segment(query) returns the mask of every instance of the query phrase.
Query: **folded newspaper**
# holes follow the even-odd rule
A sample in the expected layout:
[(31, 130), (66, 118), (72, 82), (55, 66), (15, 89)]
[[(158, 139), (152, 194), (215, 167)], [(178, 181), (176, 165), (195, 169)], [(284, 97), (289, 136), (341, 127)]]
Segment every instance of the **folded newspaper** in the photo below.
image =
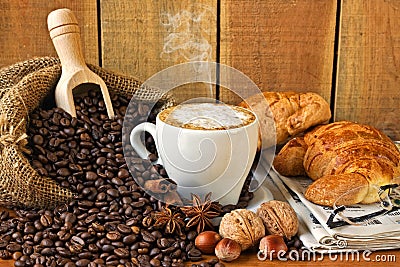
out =
[[(289, 202), (298, 215), (300, 223), (299, 235), (305, 246), (312, 250), (323, 253), (328, 252), (351, 250), (368, 250), (372, 251), (379, 250), (396, 249), (400, 248), (400, 211), (392, 212), (376, 219), (370, 224), (361, 226), (349, 225), (331, 229), (326, 223), (333, 210), (332, 208), (316, 205), (304, 198), (304, 192), (312, 180), (307, 177), (301, 177), (289, 178), (278, 174), (275, 170), (271, 169), (269, 175), (271, 180), (267, 186), (273, 191), (274, 187), (278, 188), (283, 197)], [(357, 205), (351, 206), (355, 216), (365, 214), (372, 210), (377, 210), (374, 206), (380, 204), (372, 204), (368, 205)]]

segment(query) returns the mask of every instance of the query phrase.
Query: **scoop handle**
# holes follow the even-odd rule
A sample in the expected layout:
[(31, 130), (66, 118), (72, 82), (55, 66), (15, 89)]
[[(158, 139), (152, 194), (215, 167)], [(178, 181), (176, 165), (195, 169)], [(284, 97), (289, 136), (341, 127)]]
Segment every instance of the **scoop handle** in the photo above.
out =
[(49, 33), (62, 65), (62, 71), (60, 79), (56, 87), (55, 94), (55, 98), (57, 106), (62, 108), (74, 117), (76, 117), (76, 112), (72, 90), (80, 85), (87, 83), (90, 83), (99, 85), (103, 96), (109, 118), (114, 118), (114, 112), (112, 106), (111, 99), (105, 82), (96, 74), (89, 69), (85, 62), (83, 55), (81, 41), (80, 31), (77, 19), (71, 10), (65, 8), (55, 10), (49, 13), (47, 20)]
[(63, 71), (74, 73), (80, 70), (87, 68), (83, 55), (81, 42), (80, 31), (77, 19), (71, 10), (64, 8), (52, 11), (48, 16), (47, 21), (49, 33), (60, 60), (63, 67)]

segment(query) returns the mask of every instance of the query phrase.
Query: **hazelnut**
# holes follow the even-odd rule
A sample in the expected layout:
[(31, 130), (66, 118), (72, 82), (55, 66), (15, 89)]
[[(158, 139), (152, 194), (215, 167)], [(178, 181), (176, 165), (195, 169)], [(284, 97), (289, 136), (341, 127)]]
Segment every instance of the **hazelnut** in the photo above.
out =
[(279, 235), (289, 240), (295, 235), (296, 235), (298, 230), (299, 224), (297, 216), (293, 208), (286, 202), (274, 200), (270, 200), (272, 201), (265, 202), (261, 204), (256, 213), (262, 220), (264, 224), (266, 231), (271, 234), (275, 235)]
[(222, 237), (232, 239), (239, 243), (243, 251), (257, 244), (257, 243), (265, 234), (265, 228), (262, 221), (260, 217), (253, 212), (249, 210), (243, 209), (236, 209), (224, 215), (221, 220), (220, 225), (219, 232)]
[(260, 241), (259, 248), (261, 253), (262, 252), (265, 256), (265, 257), (271, 259), (281, 257), (285, 255), (288, 250), (287, 246), (282, 236), (278, 235), (270, 235), (263, 237)]
[(241, 247), (239, 243), (229, 238), (224, 238), (220, 241), (219, 241), (215, 248), (215, 254), (217, 258), (223, 261), (229, 262), (234, 260), (238, 258), (240, 256), (241, 252)]
[(215, 249), (216, 244), (223, 238), (217, 232), (213, 231), (203, 231), (205, 232), (201, 232), (196, 238), (195, 241), (195, 245), (202, 253), (207, 254), (213, 254)]

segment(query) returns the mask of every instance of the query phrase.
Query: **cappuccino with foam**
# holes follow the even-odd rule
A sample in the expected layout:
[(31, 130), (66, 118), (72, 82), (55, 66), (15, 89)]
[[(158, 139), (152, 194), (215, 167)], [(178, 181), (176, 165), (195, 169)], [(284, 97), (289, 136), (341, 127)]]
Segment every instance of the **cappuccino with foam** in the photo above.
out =
[(189, 104), (184, 104), (169, 108), (161, 112), (159, 115), (160, 120), (170, 125), (181, 128), (200, 130), (224, 130), (242, 127), (252, 123), (255, 119), (255, 115), (246, 109), (239, 107), (230, 105), (213, 103), (193, 103)]
[(258, 137), (258, 122), (256, 116), (250, 111), (239, 107), (222, 104), (210, 103), (192, 103), (183, 104), (161, 111), (156, 118), (156, 124), (145, 122), (138, 125), (132, 130), (130, 137), (131, 143), (137, 154), (143, 158), (147, 158), (150, 153), (142, 142), (143, 131), (154, 137), (159, 158), (155, 164), (163, 165), (168, 175), (176, 184), (176, 190), (182, 198), (191, 199), (193, 194), (200, 196), (212, 192), (212, 197), (223, 205), (236, 204), (239, 198), (241, 190), (252, 165), (256, 153)]

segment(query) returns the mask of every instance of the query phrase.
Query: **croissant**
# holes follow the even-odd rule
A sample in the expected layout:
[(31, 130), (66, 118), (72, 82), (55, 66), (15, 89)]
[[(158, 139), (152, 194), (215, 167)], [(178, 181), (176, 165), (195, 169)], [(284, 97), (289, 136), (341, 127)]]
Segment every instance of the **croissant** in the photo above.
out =
[(367, 204), (379, 201), (377, 189), (379, 186), (392, 183), (400, 174), (400, 153), (396, 145), (384, 134), (374, 127), (347, 121), (341, 121), (317, 127), (304, 135), (303, 140), (292, 139), (283, 147), (274, 160), (274, 168), (281, 174), (287, 176), (293, 176), (306, 174), (314, 181), (306, 190), (305, 197), (312, 202), (320, 205), (331, 206), (344, 194), (354, 189), (351, 194), (342, 199), (344, 203), (335, 204), (348, 205), (359, 203)]
[[(310, 127), (323, 123), (328, 122), (331, 117), (329, 104), (318, 94), (310, 92), (305, 93), (287, 92), (264, 92), (249, 97), (237, 105), (246, 108), (251, 108), (258, 116), (260, 123), (260, 131), (259, 150), (262, 142), (262, 147), (269, 147), (273, 145), (284, 143), (288, 138), (302, 133)], [(275, 128), (276, 132), (271, 130)]]

